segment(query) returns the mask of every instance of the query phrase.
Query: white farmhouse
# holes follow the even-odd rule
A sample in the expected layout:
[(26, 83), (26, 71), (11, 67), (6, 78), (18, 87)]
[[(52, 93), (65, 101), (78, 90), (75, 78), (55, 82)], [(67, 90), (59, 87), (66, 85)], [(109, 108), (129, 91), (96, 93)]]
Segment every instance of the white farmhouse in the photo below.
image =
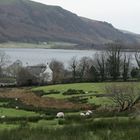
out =
[(53, 72), (50, 68), (47, 62), (46, 68), (41, 74), (40, 72), (40, 77), (43, 81), (44, 83), (49, 82), (51, 82), (53, 78)]
[(38, 79), (38, 83), (43, 84), (47, 83), (51, 83), (51, 82), (53, 78), (53, 72), (50, 68), (48, 63), (45, 65), (43, 64), (35, 66), (28, 66), (26, 67), (28, 71)]

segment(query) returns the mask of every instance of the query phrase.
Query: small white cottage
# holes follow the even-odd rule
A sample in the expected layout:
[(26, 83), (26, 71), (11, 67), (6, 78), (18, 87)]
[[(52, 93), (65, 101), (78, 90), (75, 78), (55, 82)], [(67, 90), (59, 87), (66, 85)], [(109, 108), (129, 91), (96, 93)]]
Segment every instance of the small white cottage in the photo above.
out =
[(49, 82), (51, 82), (53, 78), (53, 72), (50, 68), (48, 63), (47, 62), (46, 68), (41, 74), (40, 72), (40, 77), (43, 81), (44, 83)]
[(49, 66), (48, 62), (46, 65), (42, 65), (32, 66), (27, 66), (28, 71), (37, 78), (40, 84), (47, 83), (51, 83), (51, 82), (53, 78), (53, 72)]

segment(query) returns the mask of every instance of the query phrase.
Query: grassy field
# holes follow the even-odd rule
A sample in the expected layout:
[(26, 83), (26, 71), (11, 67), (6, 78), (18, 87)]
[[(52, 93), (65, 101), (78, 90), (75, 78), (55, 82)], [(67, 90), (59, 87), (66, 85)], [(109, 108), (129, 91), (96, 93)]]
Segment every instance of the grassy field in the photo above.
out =
[(86, 93), (86, 91), (94, 93), (102, 94), (105, 93), (105, 88), (110, 85), (122, 85), (122, 84), (126, 85), (131, 84), (129, 85), (134, 84), (136, 86), (140, 86), (140, 83), (136, 82), (131, 83), (129, 82), (105, 82), (103, 83), (80, 83), (68, 84), (64, 84), (52, 85), (48, 86), (36, 87), (32, 89), (35, 90), (44, 90), (42, 91), (47, 92), (51, 90), (56, 90), (62, 92), (63, 92), (69, 89), (84, 90)]
[[(84, 83), (68, 84), (57, 85), (45, 86), (31, 89), (34, 91), (42, 91), (47, 94), (43, 96), (44, 97), (49, 97), (59, 99), (67, 99), (71, 97), (76, 97), (81, 96), (79, 97), (84, 97), (88, 98), (88, 103), (98, 105), (112, 105), (113, 103), (110, 99), (110, 98), (104, 96), (100, 97), (96, 97), (96, 96), (101, 94), (105, 95), (106, 94), (106, 90), (105, 90), (107, 86), (114, 84), (120, 85), (123, 83), (118, 82), (110, 83), (111, 82), (107, 83)], [(63, 95), (63, 92), (67, 91), (69, 89), (82, 90), (86, 92), (86, 94), (76, 95)], [(48, 94), (47, 93), (52, 90), (55, 90), (61, 92), (58, 94)], [(140, 84), (138, 83), (129, 83), (127, 82), (122, 84), (126, 85), (129, 84), (135, 84), (135, 86), (139, 86)]]
[[(0, 101), (0, 116), (4, 115), (8, 117), (17, 117), (15, 121), (6, 121), (0, 124), (0, 139), (9, 140), (39, 140), (37, 139), (45, 140), (49, 140), (47, 139), (54, 140), (125, 140), (123, 139), (132, 140), (139, 140), (140, 136), (139, 129), (140, 131), (140, 117), (139, 112), (112, 112), (104, 110), (100, 110), (99, 108), (103, 109), (107, 105), (112, 106), (113, 103), (107, 95), (105, 88), (112, 84), (123, 85), (133, 84), (139, 88), (140, 84), (138, 83), (115, 83), (83, 83), (67, 84), (47, 86), (28, 88), (7, 90), (6, 95), (0, 94), (2, 99), (2, 97), (8, 97), (6, 98), (14, 96), (14, 100), (18, 95), (18, 100), (24, 101), (25, 104), (28, 99), (30, 101), (26, 103), (32, 103), (34, 100), (36, 104), (40, 102), (38, 105), (46, 104), (44, 103), (48, 102), (45, 107), (46, 110), (39, 110), (35, 112), (33, 111), (27, 111), (23, 109), (8, 108), (4, 107), (8, 103), (6, 100)], [(68, 101), (66, 100), (72, 97), (84, 97), (88, 98), (88, 104), (90, 104), (94, 107), (95, 106), (91, 104), (101, 105), (93, 110), (93, 115), (84, 117), (79, 115), (82, 112), (88, 111), (80, 109), (75, 111), (71, 110), (60, 110), (65, 113), (65, 117), (60, 119), (56, 118), (56, 113), (57, 112), (53, 113), (53, 108), (50, 110), (46, 109), (48, 105), (52, 106), (52, 104), (57, 103), (59, 106), (61, 100)], [(81, 90), (85, 91), (85, 94), (71, 95), (64, 95), (63, 93), (69, 89)], [(39, 120), (33, 121), (29, 121), (28, 119), (22, 120), (24, 119), (18, 120), (21, 117), (30, 117), (39, 116)], [(37, 91), (43, 91), (44, 96), (36, 96)], [(51, 91), (60, 91), (55, 94), (51, 94), (50, 90)], [(55, 99), (53, 103), (48, 101), (47, 99)], [(41, 115), (46, 116), (40, 118)], [(36, 92), (35, 95), (32, 91)], [(10, 98), (8, 101), (11, 102)], [(33, 100), (29, 99), (32, 98)], [(4, 92), (4, 90), (1, 91)]]
[(94, 93), (104, 93), (104, 90), (105, 86), (109, 85), (111, 83), (78, 83), (74, 84), (63, 84), (57, 85), (47, 86), (35, 88), (32, 90), (44, 90), (42, 91), (46, 92), (50, 90), (57, 90), (61, 92), (63, 92), (69, 89), (83, 90), (86, 91), (90, 92), (91, 91)]
[(9, 108), (5, 108), (1, 107), (0, 110), (0, 116), (4, 115), (8, 117), (26, 117), (33, 116), (37, 116), (40, 114), (31, 111), (27, 111), (18, 109)]

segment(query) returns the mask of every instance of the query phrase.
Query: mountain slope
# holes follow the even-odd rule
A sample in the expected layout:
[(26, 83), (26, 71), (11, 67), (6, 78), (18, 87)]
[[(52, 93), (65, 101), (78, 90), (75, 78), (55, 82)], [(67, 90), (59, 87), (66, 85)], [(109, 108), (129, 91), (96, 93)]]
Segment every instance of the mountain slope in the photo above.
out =
[(139, 40), (133, 35), (124, 33), (119, 30), (115, 29), (112, 25), (105, 22), (96, 21), (80, 17), (66, 10), (65, 10), (58, 6), (51, 6), (45, 5), (31, 1), (25, 0), (1, 0), (0, 3), (0, 40), (1, 42), (8, 41), (29, 42), (52, 41), (62, 41), (75, 43), (80, 44), (90, 44), (101, 45), (109, 42), (120, 41), (126, 44), (132, 45), (140, 43), (139, 42)]

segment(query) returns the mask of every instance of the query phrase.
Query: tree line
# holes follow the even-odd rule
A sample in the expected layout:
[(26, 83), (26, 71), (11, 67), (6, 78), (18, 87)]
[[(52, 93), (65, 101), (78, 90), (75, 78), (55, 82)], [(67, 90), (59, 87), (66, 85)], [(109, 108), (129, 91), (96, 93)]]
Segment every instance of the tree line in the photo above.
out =
[[(132, 56), (131, 53), (129, 53), (125, 52), (122, 48), (123, 48), (121, 44), (108, 44), (108, 48), (107, 49), (96, 54), (92, 57), (83, 57), (80, 59), (76, 58), (78, 57), (73, 57), (69, 62), (67, 67), (65, 67), (64, 63), (61, 62), (55, 59), (52, 60), (49, 65), (53, 73), (53, 75), (52, 84), (63, 83), (84, 82), (95, 82), (114, 81), (118, 81), (139, 80), (140, 76), (140, 51), (136, 50)], [(38, 81), (39, 77), (35, 77), (32, 73), (29, 73), (27, 69), (20, 64), (17, 66), (16, 64), (10, 67), (5, 67), (8, 62), (8, 56), (4, 53), (0, 52), (0, 78), (5, 77), (7, 76), (7, 73), (10, 73), (9, 76), (13, 77), (17, 80), (24, 81), (23, 83), (25, 83), (28, 77), (32, 78), (35, 82), (35, 80)], [(133, 66), (133, 62), (132, 62), (134, 58), (137, 65)]]

